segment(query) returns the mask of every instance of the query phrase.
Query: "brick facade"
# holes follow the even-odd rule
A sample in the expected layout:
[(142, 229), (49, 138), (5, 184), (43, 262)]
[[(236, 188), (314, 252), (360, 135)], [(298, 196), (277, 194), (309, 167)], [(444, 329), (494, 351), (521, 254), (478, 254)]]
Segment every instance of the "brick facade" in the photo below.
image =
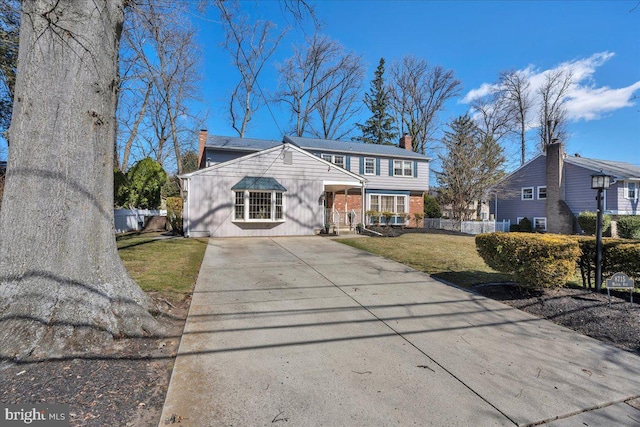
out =
[[(409, 198), (409, 208), (410, 220), (408, 224), (411, 226), (416, 226), (414, 218), (414, 214), (418, 213), (420, 214), (424, 214), (424, 195), (411, 195)], [(423, 220), (418, 223), (419, 227), (423, 226), (424, 222)]]
[[(331, 192), (326, 195), (327, 207), (331, 207), (333, 202), (335, 202), (335, 210), (343, 212), (352, 210), (360, 211), (362, 208), (362, 197), (360, 193), (356, 194), (354, 189), (354, 194), (347, 194), (346, 199), (343, 192), (335, 194), (335, 201)], [(415, 226), (414, 213), (424, 214), (424, 198), (423, 194), (409, 195), (409, 205), (408, 209), (409, 217), (407, 223), (408, 226)], [(423, 220), (417, 226), (423, 226)], [(367, 205), (364, 209), (368, 209)]]

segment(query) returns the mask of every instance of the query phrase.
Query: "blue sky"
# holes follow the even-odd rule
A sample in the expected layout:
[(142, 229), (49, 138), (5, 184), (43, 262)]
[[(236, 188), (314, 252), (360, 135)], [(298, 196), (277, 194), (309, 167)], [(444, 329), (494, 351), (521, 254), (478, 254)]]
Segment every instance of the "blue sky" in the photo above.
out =
[[(370, 81), (380, 58), (384, 57), (388, 64), (408, 54), (425, 59), (430, 63), (454, 70), (464, 87), (461, 96), (449, 102), (440, 119), (444, 123), (468, 111), (467, 100), (497, 79), (499, 72), (506, 70), (526, 70), (534, 86), (544, 72), (560, 66), (571, 67), (580, 78), (574, 85), (571, 102), (567, 104), (571, 118), (565, 151), (588, 157), (626, 161), (640, 166), (640, 5), (635, 1), (358, 1), (312, 1), (322, 26), (321, 32), (338, 41), (348, 49), (362, 56), (367, 68), (364, 90), (368, 90)], [(223, 36), (217, 13), (212, 8), (205, 19), (193, 19), (200, 29), (200, 38), (203, 48), (204, 77), (202, 95), (208, 116), (204, 126), (214, 135), (236, 135), (228, 122), (225, 99), (237, 77), (229, 56), (220, 46)], [(282, 134), (278, 128), (287, 129), (288, 115), (276, 105), (271, 105), (275, 121), (265, 107), (253, 118), (246, 136), (258, 138), (281, 140)], [(259, 79), (263, 91), (271, 93), (277, 89), (276, 63), (281, 63), (292, 54), (292, 46), (304, 41), (304, 29), (291, 28)], [(270, 19), (284, 29), (288, 24), (277, 1), (241, 1), (242, 10), (253, 19)], [(532, 131), (528, 159), (535, 155), (535, 137)], [(358, 121), (363, 122), (369, 115), (365, 107)], [(307, 35), (313, 34), (312, 25), (305, 26)], [(437, 153), (426, 153), (434, 158)]]
[[(506, 70), (522, 70), (530, 76), (533, 87), (545, 72), (562, 66), (571, 67), (580, 78), (573, 87), (572, 98), (568, 104), (570, 120), (566, 151), (571, 154), (578, 153), (584, 157), (626, 161), (640, 166), (640, 1), (456, 1), (324, 0), (311, 2), (322, 25), (320, 32), (340, 42), (347, 49), (361, 56), (367, 68), (363, 91), (367, 91), (380, 57), (384, 57), (388, 65), (408, 54), (454, 70), (463, 87), (460, 96), (450, 101), (439, 118), (443, 124), (469, 111), (468, 100), (495, 82), (500, 72)], [(228, 94), (239, 78), (228, 54), (221, 46), (223, 31), (217, 10), (210, 7), (205, 16), (192, 14), (192, 24), (198, 28), (202, 54), (201, 103), (192, 107), (207, 116), (203, 126), (212, 134), (236, 136), (229, 122), (226, 107)], [(303, 43), (305, 35), (313, 35), (313, 25), (309, 22), (297, 27), (283, 12), (278, 0), (248, 0), (240, 2), (242, 11), (253, 20), (262, 19), (274, 21), (280, 29), (290, 27), (258, 81), (265, 94), (277, 91), (276, 65), (292, 55), (292, 47)], [(288, 127), (289, 115), (276, 104), (270, 104), (273, 115), (264, 107), (255, 115), (246, 133), (247, 137), (280, 140)], [(527, 159), (536, 155), (536, 137), (534, 128), (530, 133)], [(357, 121), (363, 123), (370, 114), (364, 107)], [(0, 158), (6, 158), (6, 144), (0, 140)], [(510, 153), (517, 153), (517, 145), (507, 146)], [(518, 166), (518, 161), (512, 158), (509, 168)], [(438, 152), (427, 152), (436, 159)]]

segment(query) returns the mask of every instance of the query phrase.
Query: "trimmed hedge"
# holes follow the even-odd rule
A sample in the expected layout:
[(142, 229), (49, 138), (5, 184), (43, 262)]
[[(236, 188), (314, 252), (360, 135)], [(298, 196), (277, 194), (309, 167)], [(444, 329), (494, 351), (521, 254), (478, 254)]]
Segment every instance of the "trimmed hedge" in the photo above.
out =
[(500, 233), (478, 234), (475, 239), (477, 251), (488, 266), (500, 272), (513, 274), (517, 283), (523, 286), (534, 288), (547, 287), (562, 287), (575, 275), (576, 262), (580, 255), (580, 249), (577, 241), (568, 237), (559, 235), (522, 233)]
[[(583, 231), (588, 235), (595, 235), (597, 226), (597, 213), (595, 212), (586, 211), (579, 213), (577, 219), (578, 223)], [(603, 225), (602, 230), (603, 234), (610, 228), (611, 222), (611, 216), (607, 214), (603, 214)]]
[(640, 216), (623, 216), (618, 219), (617, 223), (617, 227), (618, 235), (623, 238), (632, 239), (640, 239)]
[[(632, 278), (636, 281), (640, 281), (640, 242), (631, 242), (625, 239), (603, 238), (602, 271), (603, 278), (609, 277), (618, 272), (622, 272)], [(595, 281), (595, 267), (596, 239), (588, 237), (573, 237), (578, 243), (581, 251), (581, 255), (578, 260), (578, 265), (584, 286), (590, 288)]]
[(166, 199), (167, 213), (167, 218), (173, 232), (180, 235), (184, 235), (183, 224), (183, 199), (179, 197), (169, 197)]

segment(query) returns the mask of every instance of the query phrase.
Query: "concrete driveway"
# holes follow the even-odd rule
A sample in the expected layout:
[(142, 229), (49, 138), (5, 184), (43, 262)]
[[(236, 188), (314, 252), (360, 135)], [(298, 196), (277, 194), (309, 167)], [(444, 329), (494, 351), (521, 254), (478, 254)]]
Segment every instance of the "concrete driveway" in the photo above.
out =
[(168, 391), (160, 426), (180, 421), (181, 426), (459, 426), (526, 425), (545, 422), (560, 426), (583, 426), (640, 425), (640, 386), (640, 357), (599, 342), (494, 301), (439, 282), (408, 267), (320, 237), (212, 239), (206, 251)]

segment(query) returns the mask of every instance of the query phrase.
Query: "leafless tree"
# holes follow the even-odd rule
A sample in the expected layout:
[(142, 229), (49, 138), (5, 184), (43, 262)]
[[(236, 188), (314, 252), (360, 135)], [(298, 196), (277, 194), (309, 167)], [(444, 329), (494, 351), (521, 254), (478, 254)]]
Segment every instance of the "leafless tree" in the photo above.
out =
[(530, 118), (531, 110), (533, 103), (529, 80), (523, 71), (505, 71), (500, 73), (498, 81), (499, 93), (506, 109), (511, 116), (515, 127), (520, 138), (520, 163), (524, 165), (526, 158), (526, 150), (527, 134)]
[(220, 0), (216, 0), (216, 4), (219, 10), (225, 30), (225, 40), (222, 45), (230, 54), (234, 64), (240, 74), (240, 80), (232, 90), (229, 101), (229, 113), (232, 126), (240, 137), (244, 137), (247, 127), (254, 113), (267, 100), (260, 94), (256, 95), (256, 90), (260, 90), (257, 82), (261, 71), (268, 60), (274, 52), (285, 32), (281, 31), (275, 35), (276, 25), (270, 21), (260, 21), (249, 23), (247, 17), (241, 15), (237, 3)]
[(356, 108), (355, 101), (361, 88), (364, 74), (361, 57), (351, 52), (346, 52), (342, 45), (326, 36), (316, 35), (308, 40), (305, 47), (294, 47), (294, 55), (279, 66), (280, 80), (280, 89), (276, 97), (277, 101), (286, 105), (291, 114), (292, 133), (298, 136), (311, 135), (324, 138), (340, 138), (346, 136), (356, 125), (348, 125), (349, 120), (353, 115)]
[(547, 145), (551, 144), (555, 138), (563, 142), (568, 138), (566, 109), (564, 103), (572, 84), (573, 78), (572, 72), (568, 69), (557, 69), (545, 73), (544, 82), (538, 91), (540, 98), (539, 126), (540, 144), (541, 151), (545, 151)]
[(130, 97), (123, 104), (131, 108), (120, 110), (132, 118), (133, 126), (129, 127), (128, 138), (125, 144), (122, 165), (126, 168), (130, 151), (133, 145), (144, 155), (151, 155), (167, 169), (166, 161), (170, 159), (174, 161), (178, 174), (182, 173), (182, 152), (185, 144), (191, 146), (192, 124), (184, 118), (193, 117), (186, 107), (189, 100), (197, 100), (199, 76), (200, 54), (195, 38), (195, 30), (188, 25), (185, 10), (175, 4), (168, 8), (160, 2), (149, 1), (136, 3), (127, 22), (125, 52), (129, 57), (128, 61), (134, 71), (125, 82), (122, 92)]
[(461, 89), (461, 82), (455, 78), (455, 71), (445, 69), (441, 66), (431, 66), (426, 60), (417, 58), (413, 56), (405, 56), (401, 62), (397, 62), (392, 65), (390, 71), (390, 84), (391, 106), (399, 124), (400, 134), (407, 133), (412, 137), (413, 150), (423, 154), (431, 147), (431, 143), (435, 142), (434, 135), (440, 124), (438, 115), (444, 110), (445, 102), (459, 94)]
[(513, 111), (506, 98), (504, 91), (497, 90), (490, 93), (485, 96), (474, 99), (471, 103), (472, 110), (476, 112), (475, 119), (479, 131), (484, 139), (489, 138), (497, 142), (499, 142), (512, 132), (513, 116)]

